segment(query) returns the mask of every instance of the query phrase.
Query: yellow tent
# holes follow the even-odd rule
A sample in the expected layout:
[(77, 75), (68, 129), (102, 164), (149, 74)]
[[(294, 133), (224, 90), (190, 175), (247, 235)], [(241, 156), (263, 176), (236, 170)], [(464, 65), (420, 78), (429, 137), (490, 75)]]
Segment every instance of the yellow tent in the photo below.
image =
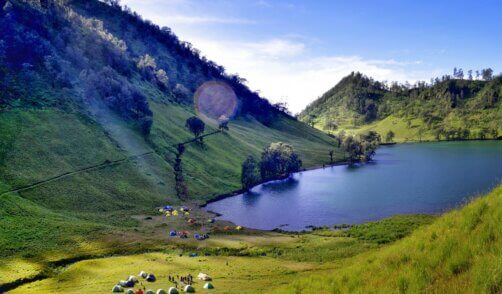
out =
[(176, 210), (175, 209), (172, 213), (173, 216), (177, 216), (178, 215), (178, 211)]
[(187, 216), (191, 214), (189, 212), (185, 212), (186, 217)]
[(236, 229), (237, 230), (241, 230), (244, 229), (240, 226), (237, 226)]

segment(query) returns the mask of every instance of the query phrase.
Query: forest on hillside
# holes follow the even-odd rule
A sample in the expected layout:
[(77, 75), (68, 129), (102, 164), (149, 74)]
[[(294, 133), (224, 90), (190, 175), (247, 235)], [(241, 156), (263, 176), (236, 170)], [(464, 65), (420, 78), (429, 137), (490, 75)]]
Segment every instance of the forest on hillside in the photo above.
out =
[(493, 70), (489, 68), (474, 72), (470, 69), (465, 76), (462, 69), (455, 68), (453, 76), (445, 75), (440, 78), (431, 79), (429, 83), (423, 81), (419, 81), (412, 85), (410, 83), (384, 82), (377, 81), (358, 72), (354, 72), (340, 81), (337, 85), (328, 91), (299, 114), (300, 120), (329, 132), (337, 132), (343, 130), (357, 129), (367, 125), (376, 124), (390, 116), (397, 118), (409, 128), (415, 127), (418, 134), (428, 134), (438, 140), (443, 139), (473, 139), (498, 138), (501, 131), (500, 127), (502, 120), (500, 107), (501, 103), (502, 76), (493, 76)]

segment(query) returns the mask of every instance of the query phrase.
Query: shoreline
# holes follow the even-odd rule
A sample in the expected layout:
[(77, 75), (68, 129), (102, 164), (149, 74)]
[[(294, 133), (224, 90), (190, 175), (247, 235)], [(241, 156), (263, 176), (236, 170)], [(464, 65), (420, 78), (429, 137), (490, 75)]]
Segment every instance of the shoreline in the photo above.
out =
[[(201, 209), (204, 209), (208, 204), (212, 203), (242, 194), (260, 185), (272, 182), (277, 181), (285, 180), (298, 173), (331, 167), (347, 165), (349, 163), (345, 160), (343, 161), (336, 161), (332, 163), (315, 165), (302, 169), (302, 170), (292, 174), (293, 175), (286, 176), (271, 180), (261, 181), (252, 186), (248, 189), (240, 189), (232, 191), (227, 193), (221, 194), (213, 198), (206, 201), (202, 204), (197, 206)], [(500, 139), (468, 139), (466, 140), (443, 140), (419, 141), (397, 142), (382, 143), (378, 146), (389, 146), (409, 144), (432, 143), (460, 142), (473, 141), (500, 141)], [(308, 230), (296, 231), (292, 231), (282, 230), (281, 228), (277, 228), (266, 230), (250, 228), (250, 229), (267, 232), (300, 232)], [(223, 214), (214, 211), (206, 210), (206, 212), (213, 214), (217, 217), (223, 216)], [(232, 221), (225, 220), (231, 223), (235, 225)]]
[[(206, 201), (202, 204), (197, 207), (201, 208), (205, 208), (208, 204), (216, 202), (224, 199), (242, 194), (260, 185), (268, 183), (275, 181), (279, 181), (287, 179), (292, 176), (290, 175), (284, 176), (276, 179), (268, 180), (264, 180), (260, 181), (248, 189), (243, 188), (219, 195)], [(317, 170), (318, 169), (322, 169), (328, 167), (347, 165), (347, 161), (337, 161), (337, 162), (321, 165), (316, 165), (305, 168), (291, 175), (307, 171)], [(216, 212), (206, 211), (216, 215), (217, 216), (223, 216)]]

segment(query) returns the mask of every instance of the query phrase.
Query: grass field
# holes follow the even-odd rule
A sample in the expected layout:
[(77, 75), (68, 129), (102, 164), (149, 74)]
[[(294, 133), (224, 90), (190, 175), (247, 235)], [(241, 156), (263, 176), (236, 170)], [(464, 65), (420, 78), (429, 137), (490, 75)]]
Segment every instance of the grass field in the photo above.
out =
[[(305, 234), (288, 234), (254, 231), (233, 232), (227, 234), (219, 233), (204, 242), (187, 239), (164, 237), (154, 240), (161, 233), (152, 230), (152, 252), (118, 256), (104, 256), (52, 268), (49, 274), (49, 278), (23, 285), (10, 293), (91, 293), (111, 291), (114, 284), (130, 275), (136, 275), (142, 270), (153, 273), (160, 279), (155, 283), (145, 283), (146, 287), (154, 290), (171, 287), (166, 276), (206, 273), (213, 277), (216, 289), (210, 293), (254, 293), (258, 292), (289, 293), (417, 293), (425, 292), (442, 293), (499, 293), (501, 289), (501, 233), (499, 224), (502, 220), (500, 209), (502, 198), (502, 185), (486, 196), (475, 199), (463, 207), (438, 217), (422, 215), (408, 216), (397, 216), (384, 220), (356, 226), (340, 231), (321, 230)], [(13, 278), (42, 271), (44, 266), (19, 259), (7, 259), (5, 265), (0, 266), (0, 275)], [(197, 292), (207, 293), (202, 288), (203, 282), (195, 282)], [(196, 252), (195, 258), (188, 256)]]
[[(101, 257), (72, 263), (67, 266), (45, 268), (39, 264), (31, 264), (24, 260), (16, 259), (7, 260), (6, 266), (0, 266), (0, 275), (12, 279), (33, 275), (44, 270), (49, 273), (50, 278), (23, 285), (10, 293), (32, 293), (99, 293), (109, 291), (118, 280), (125, 279), (130, 275), (136, 275), (142, 270), (154, 273), (160, 279), (155, 283), (144, 283), (148, 288), (157, 289), (172, 286), (167, 280), (167, 275), (185, 275), (189, 273), (195, 276), (200, 272), (208, 273), (213, 277), (216, 290), (210, 293), (254, 293), (261, 290), (269, 290), (281, 285), (286, 285), (301, 277), (315, 273), (326, 273), (347, 264), (356, 255), (381, 247), (377, 243), (357, 238), (347, 237), (344, 232), (323, 230), (305, 234), (286, 234), (246, 230), (242, 232), (218, 233), (202, 243), (193, 239), (183, 239), (168, 237), (166, 230), (153, 230), (151, 239), (161, 236), (145, 248), (159, 252), (107, 257), (106, 253)], [(417, 226), (423, 225), (423, 216), (405, 216), (387, 220), (382, 226), (397, 229), (401, 226), (403, 217)], [(382, 225), (377, 222), (371, 224), (377, 233), (386, 234), (390, 231), (379, 229)], [(203, 283), (198, 282), (194, 285), (200, 293)], [(13, 267), (24, 269), (13, 272)], [(193, 253), (197, 253), (197, 257), (188, 257)], [(125, 241), (116, 246), (126, 246)]]

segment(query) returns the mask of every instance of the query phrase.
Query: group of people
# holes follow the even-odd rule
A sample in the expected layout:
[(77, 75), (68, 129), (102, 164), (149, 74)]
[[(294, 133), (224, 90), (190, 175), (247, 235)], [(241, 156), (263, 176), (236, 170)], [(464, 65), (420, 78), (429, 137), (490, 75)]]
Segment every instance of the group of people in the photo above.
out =
[(178, 285), (178, 280), (182, 283), (186, 285), (192, 285), (193, 281), (193, 276), (190, 274), (186, 275), (188, 276), (182, 276), (176, 275), (176, 277), (174, 276), (169, 275), (168, 278), (169, 281), (175, 284), (176, 289)]

